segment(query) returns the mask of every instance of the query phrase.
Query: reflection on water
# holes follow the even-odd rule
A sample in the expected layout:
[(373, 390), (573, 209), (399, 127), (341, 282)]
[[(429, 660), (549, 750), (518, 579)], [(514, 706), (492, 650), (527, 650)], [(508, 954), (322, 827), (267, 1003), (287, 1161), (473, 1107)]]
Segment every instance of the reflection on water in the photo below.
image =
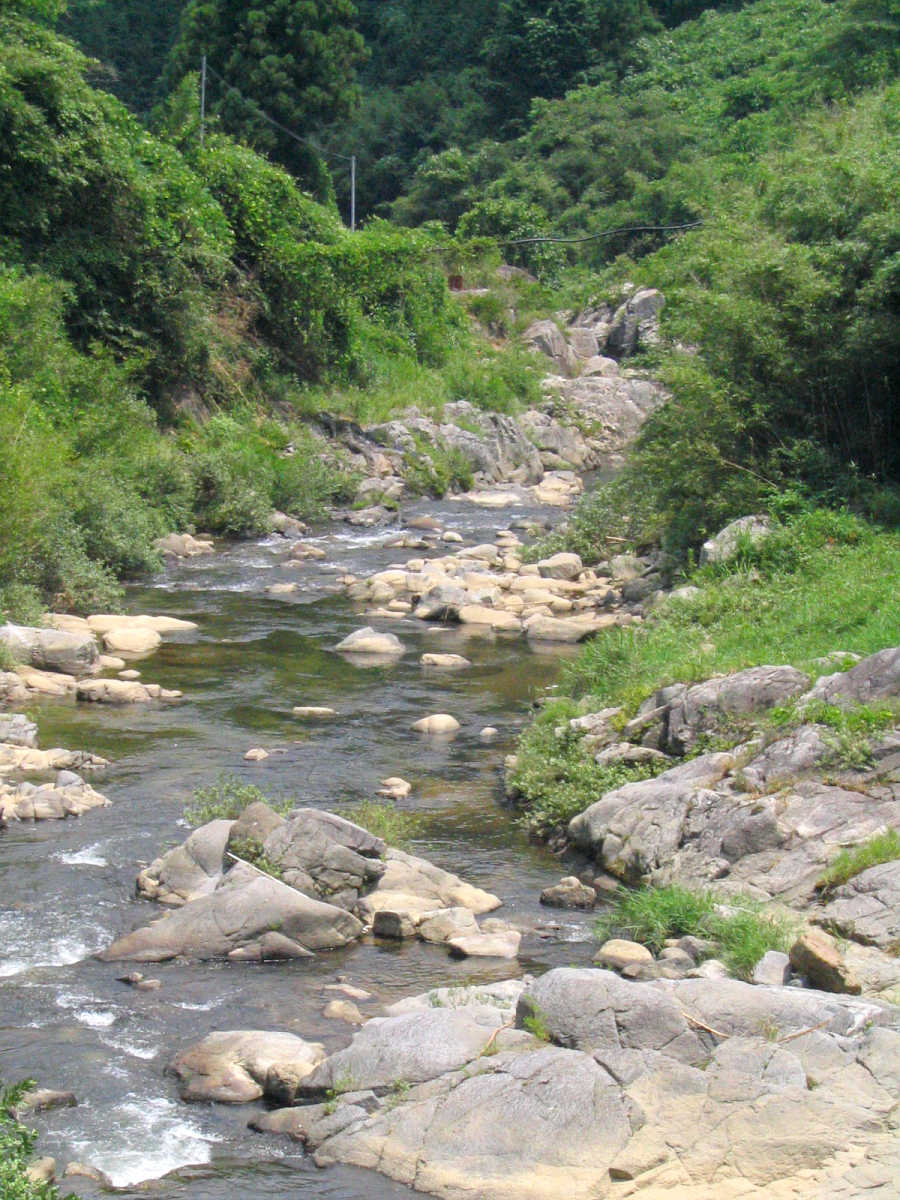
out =
[[(0, 834), (0, 878), (7, 907), (0, 910), (0, 974), (3, 994), (0, 1073), (6, 1079), (34, 1076), (44, 1086), (76, 1091), (80, 1105), (41, 1116), (41, 1152), (94, 1163), (126, 1190), (191, 1163), (150, 1188), (151, 1193), (179, 1200), (263, 1196), (389, 1200), (411, 1193), (385, 1180), (350, 1170), (317, 1171), (294, 1144), (248, 1133), (249, 1108), (184, 1106), (163, 1069), (176, 1050), (216, 1028), (283, 1028), (338, 1048), (350, 1038), (348, 1027), (321, 1017), (338, 974), (374, 994), (363, 1010), (433, 986), (500, 979), (562, 963), (590, 961), (591, 947), (586, 918), (540, 910), (538, 892), (561, 873), (554, 857), (527, 842), (498, 802), (500, 771), (535, 696), (552, 678), (560, 655), (534, 654), (524, 641), (428, 627), (413, 621), (374, 622), (397, 633), (407, 651), (391, 666), (357, 667), (332, 651), (336, 642), (367, 621), (335, 592), (334, 571), (362, 574), (423, 554), (384, 546), (397, 531), (327, 528), (314, 538), (330, 560), (287, 569), (283, 539), (250, 543), (183, 565), (128, 596), (131, 611), (164, 612), (198, 621), (199, 633), (177, 636), (139, 666), (145, 679), (185, 692), (184, 702), (172, 707), (97, 708), (59, 701), (42, 704), (37, 713), (42, 745), (91, 749), (112, 763), (93, 783), (114, 803), (76, 821), (21, 825)], [(519, 962), (459, 962), (424, 942), (396, 947), (368, 941), (308, 962), (258, 965), (165, 963), (144, 968), (162, 983), (157, 991), (139, 992), (116, 978), (128, 970), (87, 957), (121, 932), (161, 914), (133, 894), (137, 866), (185, 837), (182, 810), (194, 788), (208, 784), (224, 769), (276, 796), (331, 808), (372, 796), (388, 774), (410, 780), (413, 794), (399, 805), (422, 812), (423, 828), (412, 849), (502, 896), (505, 916), (526, 930)], [(429, 508), (469, 542), (492, 540), (497, 525), (523, 512), (491, 514), (460, 502)], [(450, 742), (424, 738), (410, 731), (413, 722), (429, 712), (453, 712), (463, 727)], [(457, 673), (425, 672), (417, 662), (421, 653), (464, 652), (473, 668)], [(338, 718), (323, 724), (300, 723), (291, 712), (299, 704), (333, 706)], [(287, 578), (301, 586), (287, 601), (272, 600), (264, 589)], [(270, 751), (264, 763), (248, 765), (242, 755), (255, 744)], [(501, 732), (488, 747), (478, 737), (487, 724)], [(95, 1184), (78, 1180), (79, 1194), (98, 1195)]]

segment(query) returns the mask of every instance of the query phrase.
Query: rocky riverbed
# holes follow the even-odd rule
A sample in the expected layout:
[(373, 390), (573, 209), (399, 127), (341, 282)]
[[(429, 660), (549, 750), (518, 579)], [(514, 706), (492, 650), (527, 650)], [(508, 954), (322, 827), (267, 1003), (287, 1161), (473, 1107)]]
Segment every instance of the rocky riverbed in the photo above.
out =
[[(167, 539), (168, 572), (129, 597), (129, 616), (49, 617), (44, 628), (0, 631), (19, 664), (0, 675), (0, 856), (5, 886), (0, 967), (7, 1018), (4, 1077), (32, 1076), (80, 1103), (36, 1112), (45, 1147), (85, 1197), (112, 1186), (126, 1196), (160, 1176), (160, 1195), (189, 1199), (268, 1195), (389, 1199), (414, 1190), (443, 1197), (676, 1196), (892, 1197), (895, 1193), (900, 1047), (896, 862), (872, 868), (825, 897), (815, 883), (835, 852), (899, 821), (896, 733), (874, 737), (866, 770), (844, 769), (814, 706), (896, 698), (899, 652), (823, 663), (818, 678), (776, 665), (655, 693), (629, 723), (613, 710), (586, 712), (562, 731), (598, 761), (652, 763), (657, 775), (598, 797), (550, 850), (529, 843), (500, 799), (502, 770), (530, 708), (583, 638), (650, 619), (657, 605), (690, 601), (669, 586), (661, 558), (621, 556), (588, 571), (573, 554), (525, 562), (525, 543), (580, 491), (580, 481), (545, 447), (515, 482), (482, 474), (473, 493), (443, 502), (357, 510), (315, 530), (278, 516), (269, 539), (225, 549), (192, 534)], [(618, 941), (598, 951), (591, 915), (607, 887), (674, 880), (754, 894), (814, 921), (785, 962), (765, 957), (751, 983), (732, 978), (694, 938), (671, 943), (656, 957)], [(408, 847), (392, 846), (347, 817), (375, 795), (420, 818)], [(184, 805), (224, 769), (249, 793), (240, 813), (185, 825)], [(595, 352), (565, 368), (570, 383), (617, 378)], [(570, 325), (565, 345), (592, 351), (607, 313)], [(753, 726), (776, 704), (796, 704), (798, 719), (780, 735)], [(743, 733), (729, 749), (702, 750), (735, 722)]]

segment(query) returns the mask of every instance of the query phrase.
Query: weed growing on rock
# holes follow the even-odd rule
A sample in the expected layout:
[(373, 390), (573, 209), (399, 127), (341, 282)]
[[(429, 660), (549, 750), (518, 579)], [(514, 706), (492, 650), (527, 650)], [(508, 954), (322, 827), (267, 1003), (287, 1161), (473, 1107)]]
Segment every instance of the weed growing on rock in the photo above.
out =
[(842, 851), (822, 874), (816, 885), (817, 889), (824, 892), (830, 892), (871, 867), (900, 859), (900, 831), (891, 829), (874, 836), (856, 847)]
[(529, 1001), (531, 1008), (529, 1015), (523, 1018), (522, 1027), (539, 1041), (548, 1043), (552, 1040), (547, 1022), (546, 1015), (540, 1007)]
[(344, 810), (340, 814), (346, 819), (362, 827), (375, 836), (381, 838), (390, 845), (399, 848), (406, 848), (421, 830), (421, 818), (416, 814), (397, 809), (390, 804), (367, 800)]
[(236, 820), (249, 805), (256, 802), (262, 802), (284, 816), (295, 806), (292, 800), (273, 800), (255, 786), (242, 783), (238, 776), (232, 773), (222, 773), (212, 785), (194, 790), (191, 803), (185, 807), (184, 815), (189, 824), (196, 827), (217, 819)]
[(766, 911), (761, 903), (748, 897), (734, 897), (724, 904), (713, 892), (672, 885), (658, 888), (650, 887), (621, 892), (594, 926), (598, 936), (603, 941), (618, 932), (645, 945), (655, 953), (661, 951), (667, 939), (691, 935), (708, 941), (728, 968), (741, 978), (748, 978), (759, 959), (770, 949), (788, 951), (795, 930), (788, 918)]

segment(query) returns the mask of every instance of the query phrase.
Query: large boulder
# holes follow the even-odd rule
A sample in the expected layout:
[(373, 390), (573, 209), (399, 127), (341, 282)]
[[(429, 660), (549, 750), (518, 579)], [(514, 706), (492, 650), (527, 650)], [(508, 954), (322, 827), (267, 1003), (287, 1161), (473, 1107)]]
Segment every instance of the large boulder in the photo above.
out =
[(346, 909), (352, 908), (362, 890), (380, 879), (385, 869), (382, 859), (386, 849), (384, 842), (361, 827), (337, 815), (312, 808), (303, 808), (293, 812), (288, 820), (281, 823), (264, 839), (262, 847), (265, 859), (277, 865), (285, 882), (313, 897), (319, 897)]
[(436, 1008), (370, 1020), (354, 1037), (349, 1046), (331, 1055), (302, 1082), (300, 1092), (307, 1096), (317, 1096), (343, 1086), (345, 1090), (386, 1089), (399, 1079), (408, 1083), (419, 1083), (460, 1068), (480, 1055), (495, 1032), (503, 1023), (503, 1016), (497, 1008), (484, 1007), (458, 1009)]
[(569, 838), (581, 849), (588, 853), (609, 872), (633, 882), (665, 866), (682, 844), (686, 819), (698, 793), (717, 784), (734, 765), (733, 756), (725, 754), (712, 754), (699, 757), (666, 771), (654, 779), (630, 783), (605, 794), (601, 799), (570, 821), (568, 828)]
[(180, 956), (205, 960), (235, 956), (241, 958), (263, 957), (262, 938), (275, 932), (286, 942), (309, 952), (339, 948), (356, 939), (362, 931), (361, 923), (344, 909), (312, 899), (284, 883), (243, 864), (237, 864), (211, 893), (190, 901), (167, 916), (122, 937), (98, 956), (105, 961), (163, 961)]
[(389, 847), (385, 855), (385, 871), (374, 889), (358, 901), (357, 911), (366, 922), (371, 922), (375, 912), (384, 909), (418, 918), (437, 909), (463, 907), (476, 914), (488, 913), (501, 905), (499, 897), (471, 885), (452, 874), (423, 859)]
[(139, 874), (137, 884), (139, 893), (150, 899), (155, 899), (167, 904), (178, 906), (213, 892), (222, 880), (226, 869), (224, 856), (234, 822), (227, 820), (215, 820), (202, 826), (189, 835), (185, 842), (158, 858)]
[(672, 753), (683, 754), (691, 749), (701, 734), (714, 732), (734, 719), (765, 710), (801, 694), (808, 687), (809, 678), (791, 666), (759, 666), (688, 687), (669, 707), (666, 746)]
[(656, 289), (639, 289), (619, 307), (613, 317), (606, 342), (606, 352), (618, 359), (632, 354), (641, 346), (656, 344), (659, 340), (659, 315), (665, 303), (665, 297)]
[(803, 700), (820, 701), (831, 704), (849, 701), (864, 704), (900, 695), (900, 646), (882, 650), (864, 659), (848, 671), (821, 677), (805, 696)]
[(197, 1044), (179, 1053), (167, 1067), (167, 1073), (179, 1078), (181, 1100), (241, 1104), (251, 1102), (268, 1094), (281, 1096), (287, 1079), (297, 1083), (312, 1072), (325, 1057), (324, 1047), (317, 1043), (310, 1043), (291, 1033), (251, 1031), (217, 1031), (208, 1035)]
[(77, 676), (95, 675), (100, 669), (98, 645), (91, 633), (71, 633), (49, 628), (36, 628), (7, 624), (0, 627), (0, 640), (17, 660), (42, 670)]

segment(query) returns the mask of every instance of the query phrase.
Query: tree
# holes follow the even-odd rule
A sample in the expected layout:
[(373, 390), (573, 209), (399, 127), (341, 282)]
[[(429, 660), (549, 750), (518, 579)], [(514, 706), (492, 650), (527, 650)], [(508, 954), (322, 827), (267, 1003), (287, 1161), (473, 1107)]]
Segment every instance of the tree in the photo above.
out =
[(138, 113), (145, 114), (161, 99), (160, 76), (167, 57), (178, 34), (180, 16), (186, 0), (70, 0), (59, 24), (60, 31), (76, 40), (86, 53), (102, 62), (106, 74), (97, 80), (98, 85), (111, 92)]
[[(181, 33), (171, 57), (167, 75), (170, 88), (198, 66), (205, 53), (212, 71), (208, 96), (208, 108), (225, 129), (278, 160), (320, 195), (328, 189), (327, 176), (315, 151), (297, 142), (314, 134), (325, 124), (350, 113), (356, 100), (355, 70), (366, 53), (361, 35), (352, 27), (357, 12), (351, 0), (275, 0), (254, 4), (247, 0), (189, 0), (182, 19)], [(285, 128), (280, 130), (266, 121), (261, 109)]]

